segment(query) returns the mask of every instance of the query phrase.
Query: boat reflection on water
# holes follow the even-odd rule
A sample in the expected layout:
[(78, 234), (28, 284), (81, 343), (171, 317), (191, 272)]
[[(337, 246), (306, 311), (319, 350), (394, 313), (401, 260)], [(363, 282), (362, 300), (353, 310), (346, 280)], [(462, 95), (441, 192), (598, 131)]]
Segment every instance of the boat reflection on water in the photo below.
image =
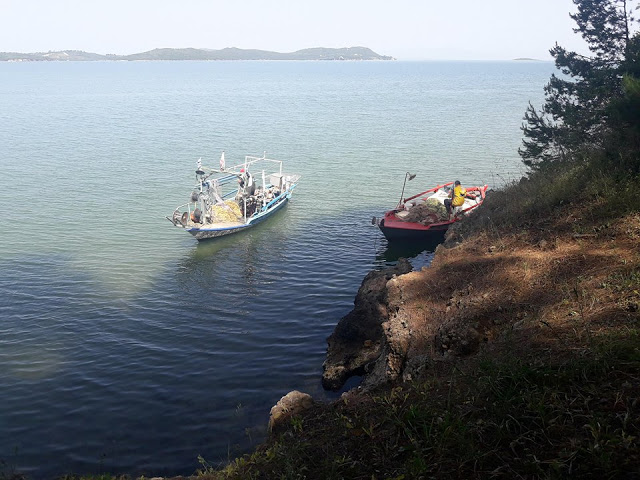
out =
[(198, 242), (191, 250), (189, 253), (189, 258), (195, 261), (207, 260), (218, 252), (234, 247), (243, 242), (238, 240), (238, 236), (250, 233), (248, 232), (243, 232), (233, 237), (226, 237)]
[(444, 231), (443, 233), (421, 241), (401, 241), (397, 240), (387, 243), (383, 250), (378, 253), (375, 260), (382, 266), (392, 266), (396, 264), (399, 258), (405, 258), (409, 260), (415, 271), (430, 264), (433, 258), (435, 250), (444, 240)]

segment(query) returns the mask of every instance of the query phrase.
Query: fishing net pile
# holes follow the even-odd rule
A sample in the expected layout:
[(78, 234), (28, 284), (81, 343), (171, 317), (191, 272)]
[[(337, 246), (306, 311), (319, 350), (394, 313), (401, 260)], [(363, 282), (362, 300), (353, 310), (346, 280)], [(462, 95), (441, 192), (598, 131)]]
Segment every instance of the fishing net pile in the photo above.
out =
[(213, 220), (215, 222), (235, 222), (239, 221), (242, 217), (241, 213), (240, 208), (237, 203), (233, 200), (226, 200), (223, 205), (219, 204), (213, 205), (211, 208)]
[(426, 201), (418, 204), (410, 208), (407, 215), (402, 218), (403, 221), (419, 223), (426, 225), (427, 224), (435, 223), (441, 221), (446, 221), (448, 217), (447, 211), (444, 205), (435, 199), (427, 199)]

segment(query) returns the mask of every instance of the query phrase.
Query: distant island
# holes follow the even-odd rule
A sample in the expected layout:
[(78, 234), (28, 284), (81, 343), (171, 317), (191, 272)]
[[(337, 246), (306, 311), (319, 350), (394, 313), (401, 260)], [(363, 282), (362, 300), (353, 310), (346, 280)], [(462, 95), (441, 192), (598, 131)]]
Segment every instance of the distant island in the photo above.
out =
[(30, 53), (0, 52), (0, 61), (16, 62), (31, 61), (165, 61), (198, 60), (214, 61), (219, 60), (349, 60), (396, 60), (392, 57), (380, 55), (365, 47), (329, 48), (318, 47), (305, 49), (289, 53), (284, 53), (252, 49), (226, 48), (219, 50), (188, 48), (160, 48), (145, 52), (128, 55), (105, 54), (105, 55), (75, 50), (54, 51)]
[(541, 60), (533, 58), (522, 57), (520, 58), (515, 58), (514, 61), (541, 61)]

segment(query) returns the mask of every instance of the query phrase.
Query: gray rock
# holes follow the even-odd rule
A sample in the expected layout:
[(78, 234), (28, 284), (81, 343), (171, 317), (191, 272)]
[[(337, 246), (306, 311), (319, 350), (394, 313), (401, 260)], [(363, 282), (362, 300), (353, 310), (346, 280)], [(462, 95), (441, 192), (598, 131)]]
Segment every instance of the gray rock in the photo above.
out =
[(412, 268), (410, 263), (405, 259), (400, 259), (396, 266), (379, 271), (372, 271), (365, 277), (357, 294), (354, 304), (354, 309), (341, 319), (332, 334), (328, 339), (327, 357), (323, 365), (322, 385), (326, 390), (338, 390), (352, 376), (365, 374), (367, 366), (373, 363), (380, 357), (383, 347), (385, 336), (383, 329), (385, 323), (389, 318), (387, 291), (387, 283), (396, 276), (410, 272)]

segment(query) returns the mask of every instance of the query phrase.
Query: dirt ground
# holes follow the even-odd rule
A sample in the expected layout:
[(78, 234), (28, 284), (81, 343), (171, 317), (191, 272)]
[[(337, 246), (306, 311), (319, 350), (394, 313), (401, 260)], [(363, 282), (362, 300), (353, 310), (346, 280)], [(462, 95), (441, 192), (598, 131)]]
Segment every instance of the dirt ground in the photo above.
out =
[(530, 226), (526, 230), (497, 233), (485, 230), (456, 244), (456, 231), (452, 232), (448, 241), (450, 247), (440, 246), (431, 267), (397, 278), (402, 299), (398, 312), (408, 324), (412, 336), (407, 358), (427, 354), (432, 358), (469, 355), (481, 349), (507, 350), (515, 353), (514, 349), (547, 349), (555, 355), (563, 351), (586, 348), (593, 337), (603, 331), (620, 330), (638, 326), (640, 299), (640, 215), (636, 213), (605, 224), (576, 220), (588, 218), (586, 212), (575, 212), (571, 215), (560, 214)]

